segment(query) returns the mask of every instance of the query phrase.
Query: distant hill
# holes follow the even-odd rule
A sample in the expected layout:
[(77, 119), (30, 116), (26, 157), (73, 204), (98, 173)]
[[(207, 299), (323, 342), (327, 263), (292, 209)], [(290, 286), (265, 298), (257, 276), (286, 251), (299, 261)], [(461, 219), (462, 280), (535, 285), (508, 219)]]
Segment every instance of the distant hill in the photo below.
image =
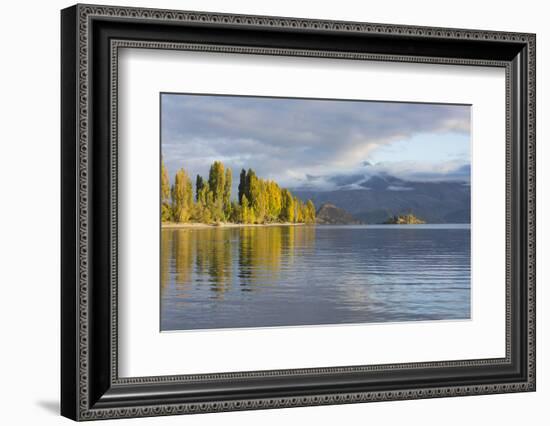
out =
[(319, 191), (294, 189), (293, 193), (302, 199), (311, 199), (318, 206), (328, 203), (342, 209), (359, 221), (373, 224), (386, 222), (389, 218), (412, 213), (428, 223), (470, 223), (470, 184), (463, 182), (446, 181), (442, 182), (417, 182), (407, 181), (387, 175), (376, 175), (360, 184), (360, 189), (343, 189), (332, 191)]
[(321, 205), (316, 214), (316, 220), (318, 224), (359, 224), (362, 222), (355, 218), (349, 213), (343, 209), (339, 208), (334, 205), (330, 203), (325, 203)]

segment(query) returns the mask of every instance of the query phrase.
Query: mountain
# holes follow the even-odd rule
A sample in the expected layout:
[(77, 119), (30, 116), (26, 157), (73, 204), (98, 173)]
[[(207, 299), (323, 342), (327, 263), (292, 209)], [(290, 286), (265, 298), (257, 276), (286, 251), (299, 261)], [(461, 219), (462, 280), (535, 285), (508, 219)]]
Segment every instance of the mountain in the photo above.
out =
[(316, 219), (317, 223), (322, 224), (360, 224), (361, 222), (355, 218), (349, 213), (343, 209), (339, 208), (332, 204), (328, 203), (325, 203), (321, 205), (316, 214)]
[(360, 184), (358, 189), (341, 189), (329, 191), (303, 190), (295, 189), (291, 191), (303, 200), (311, 199), (316, 206), (329, 203), (351, 214), (355, 219), (367, 223), (382, 223), (394, 216), (413, 214), (429, 223), (470, 223), (470, 184), (463, 182), (450, 181), (430, 182), (419, 182), (407, 181), (388, 175), (377, 175), (371, 177)]

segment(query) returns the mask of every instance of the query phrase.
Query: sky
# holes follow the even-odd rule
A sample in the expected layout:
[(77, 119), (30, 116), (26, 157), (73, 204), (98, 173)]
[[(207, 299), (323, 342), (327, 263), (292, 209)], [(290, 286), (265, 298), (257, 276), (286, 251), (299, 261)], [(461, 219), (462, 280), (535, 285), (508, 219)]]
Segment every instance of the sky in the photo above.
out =
[(178, 94), (161, 94), (161, 154), (172, 180), (175, 172), (183, 167), (194, 180), (197, 173), (207, 178), (209, 166), (215, 161), (222, 161), (226, 167), (232, 167), (235, 193), (240, 169), (252, 168), (259, 177), (275, 180), (283, 187), (294, 189), (324, 190), (351, 190), (365, 187), (365, 183), (371, 176), (383, 174), (410, 181), (470, 181), (470, 105), (460, 105), (359, 101)]

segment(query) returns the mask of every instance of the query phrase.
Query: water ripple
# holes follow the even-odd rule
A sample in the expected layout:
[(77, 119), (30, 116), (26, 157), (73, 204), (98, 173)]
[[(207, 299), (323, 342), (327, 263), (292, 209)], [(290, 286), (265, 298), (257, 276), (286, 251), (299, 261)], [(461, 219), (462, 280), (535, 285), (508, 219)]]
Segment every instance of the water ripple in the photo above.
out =
[(436, 226), (380, 227), (364, 226), (342, 227), (330, 226), (304, 227), (263, 227), (204, 229), (171, 229), (162, 231), (161, 250), (161, 330), (172, 330), (300, 325), (453, 319), (466, 319), (470, 317), (470, 231), (468, 226)]

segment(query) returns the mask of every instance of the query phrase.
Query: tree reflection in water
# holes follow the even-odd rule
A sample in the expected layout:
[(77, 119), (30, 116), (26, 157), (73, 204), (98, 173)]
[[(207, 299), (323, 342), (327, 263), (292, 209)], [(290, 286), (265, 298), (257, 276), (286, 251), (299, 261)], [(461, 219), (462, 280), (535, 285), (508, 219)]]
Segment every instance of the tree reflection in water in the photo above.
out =
[(235, 285), (240, 291), (247, 292), (255, 291), (266, 285), (276, 282), (282, 268), (292, 265), (294, 257), (302, 252), (313, 248), (315, 239), (315, 228), (311, 226), (278, 226), (252, 227), (194, 229), (190, 228), (170, 229), (162, 229), (160, 275), (162, 293), (172, 284), (181, 298), (185, 298), (193, 289), (193, 285), (200, 287), (208, 285), (215, 299), (222, 299), (224, 294)]

